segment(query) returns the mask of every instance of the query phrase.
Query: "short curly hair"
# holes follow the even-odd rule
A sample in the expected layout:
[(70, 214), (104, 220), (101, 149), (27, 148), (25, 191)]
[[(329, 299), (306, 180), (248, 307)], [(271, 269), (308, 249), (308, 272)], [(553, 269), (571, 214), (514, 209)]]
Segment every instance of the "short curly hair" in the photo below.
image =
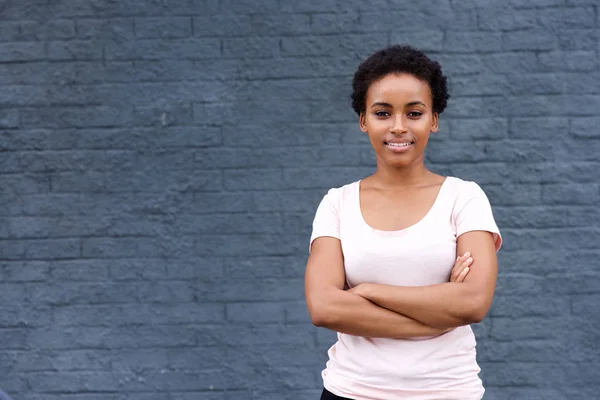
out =
[(351, 97), (353, 110), (359, 115), (366, 110), (366, 98), (368, 90), (371, 84), (391, 73), (407, 73), (427, 82), (431, 90), (433, 111), (441, 115), (446, 107), (449, 96), (447, 88), (447, 79), (443, 74), (439, 63), (428, 58), (424, 53), (409, 45), (394, 45), (378, 51), (373, 54), (360, 64), (354, 75), (352, 84), (353, 92)]

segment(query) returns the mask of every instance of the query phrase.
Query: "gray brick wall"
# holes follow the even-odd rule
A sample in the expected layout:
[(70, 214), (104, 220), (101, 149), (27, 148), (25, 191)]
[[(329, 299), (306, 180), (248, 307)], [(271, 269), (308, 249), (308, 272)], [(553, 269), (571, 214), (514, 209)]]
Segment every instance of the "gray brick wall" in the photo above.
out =
[(600, 186), (600, 87), (599, 62), (600, 16), (598, 0), (438, 1), (427, 5), (408, 1), (174, 0), (153, 1), (65, 0), (3, 1), (0, 12), (0, 386), (19, 400), (151, 400), (314, 399), (320, 391), (320, 374), (333, 334), (310, 326), (303, 299), (303, 274), (313, 213), (325, 190), (357, 179), (373, 170), (373, 157), (347, 100), (352, 74), (360, 59), (388, 44), (409, 42), (441, 61), (450, 79), (452, 99), (429, 150), (428, 163), (438, 172), (476, 181), (487, 191), (504, 236), (497, 295), (489, 317), (475, 328), (488, 399), (598, 399), (600, 386), (600, 263)]

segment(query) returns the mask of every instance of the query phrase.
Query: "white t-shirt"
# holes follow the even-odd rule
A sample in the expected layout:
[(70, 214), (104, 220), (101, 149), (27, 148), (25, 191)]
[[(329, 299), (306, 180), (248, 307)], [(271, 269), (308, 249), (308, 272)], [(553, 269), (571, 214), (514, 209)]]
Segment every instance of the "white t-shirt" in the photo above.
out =
[[(363, 219), (359, 202), (359, 181), (329, 191), (320, 203), (315, 216), (310, 244), (316, 237), (330, 236), (341, 240), (347, 284), (349, 288), (366, 282), (402, 286), (424, 286), (447, 282), (456, 258), (457, 237), (466, 232), (480, 230), (493, 232), (496, 250), (500, 248), (502, 240), (487, 197), (477, 184), (449, 176), (443, 183), (432, 207), (423, 219), (408, 228), (397, 231), (382, 231), (371, 228)], [(476, 361), (475, 338), (471, 326), (462, 326), (435, 338), (406, 339), (368, 338), (338, 333), (338, 340), (328, 351), (329, 360), (322, 374), (325, 388), (337, 395), (358, 400), (429, 399), (481, 399), (485, 390), (478, 375), (480, 369)]]

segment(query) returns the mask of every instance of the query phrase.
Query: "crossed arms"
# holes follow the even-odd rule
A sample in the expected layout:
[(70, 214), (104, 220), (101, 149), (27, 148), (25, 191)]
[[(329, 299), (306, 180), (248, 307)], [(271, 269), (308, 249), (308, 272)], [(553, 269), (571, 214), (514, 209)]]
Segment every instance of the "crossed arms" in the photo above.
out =
[(345, 275), (340, 240), (330, 237), (319, 237), (313, 243), (306, 270), (305, 292), (308, 309), (313, 324), (339, 332), (358, 336), (392, 338), (406, 338), (438, 335), (459, 326), (480, 322), (486, 315), (491, 305), (496, 284), (497, 270), (497, 260), (492, 234), (484, 231), (473, 231), (462, 234), (457, 240), (457, 254), (470, 253), (472, 260), (468, 270), (464, 270), (464, 259), (458, 259), (449, 282), (423, 287), (405, 287), (367, 283), (359, 285), (350, 290), (344, 291)]

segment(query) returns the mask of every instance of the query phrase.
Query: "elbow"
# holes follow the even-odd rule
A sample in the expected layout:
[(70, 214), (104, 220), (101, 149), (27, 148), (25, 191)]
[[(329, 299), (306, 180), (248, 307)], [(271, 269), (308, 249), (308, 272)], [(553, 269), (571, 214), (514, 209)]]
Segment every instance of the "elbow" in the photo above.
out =
[(459, 318), (466, 324), (473, 324), (480, 323), (486, 316), (489, 310), (491, 303), (491, 299), (483, 293), (469, 291), (464, 293), (464, 300), (459, 308), (463, 311), (459, 313)]
[(311, 313), (310, 311), (311, 323), (316, 327), (326, 327), (327, 324), (324, 313), (320, 312), (312, 311)]
[(473, 324), (479, 323), (485, 318), (489, 310), (489, 306), (488, 302), (483, 299), (475, 298), (471, 303), (468, 308), (469, 312), (465, 316), (465, 320), (470, 324), (475, 323)]
[(307, 304), (309, 313), (312, 325), (319, 327), (327, 327), (329, 320), (328, 313), (325, 306), (327, 303), (321, 299), (313, 298), (307, 298)]
[(488, 312), (478, 310), (474, 310), (468, 317), (468, 323), (471, 324), (476, 324), (481, 322), (485, 317), (487, 313)]

